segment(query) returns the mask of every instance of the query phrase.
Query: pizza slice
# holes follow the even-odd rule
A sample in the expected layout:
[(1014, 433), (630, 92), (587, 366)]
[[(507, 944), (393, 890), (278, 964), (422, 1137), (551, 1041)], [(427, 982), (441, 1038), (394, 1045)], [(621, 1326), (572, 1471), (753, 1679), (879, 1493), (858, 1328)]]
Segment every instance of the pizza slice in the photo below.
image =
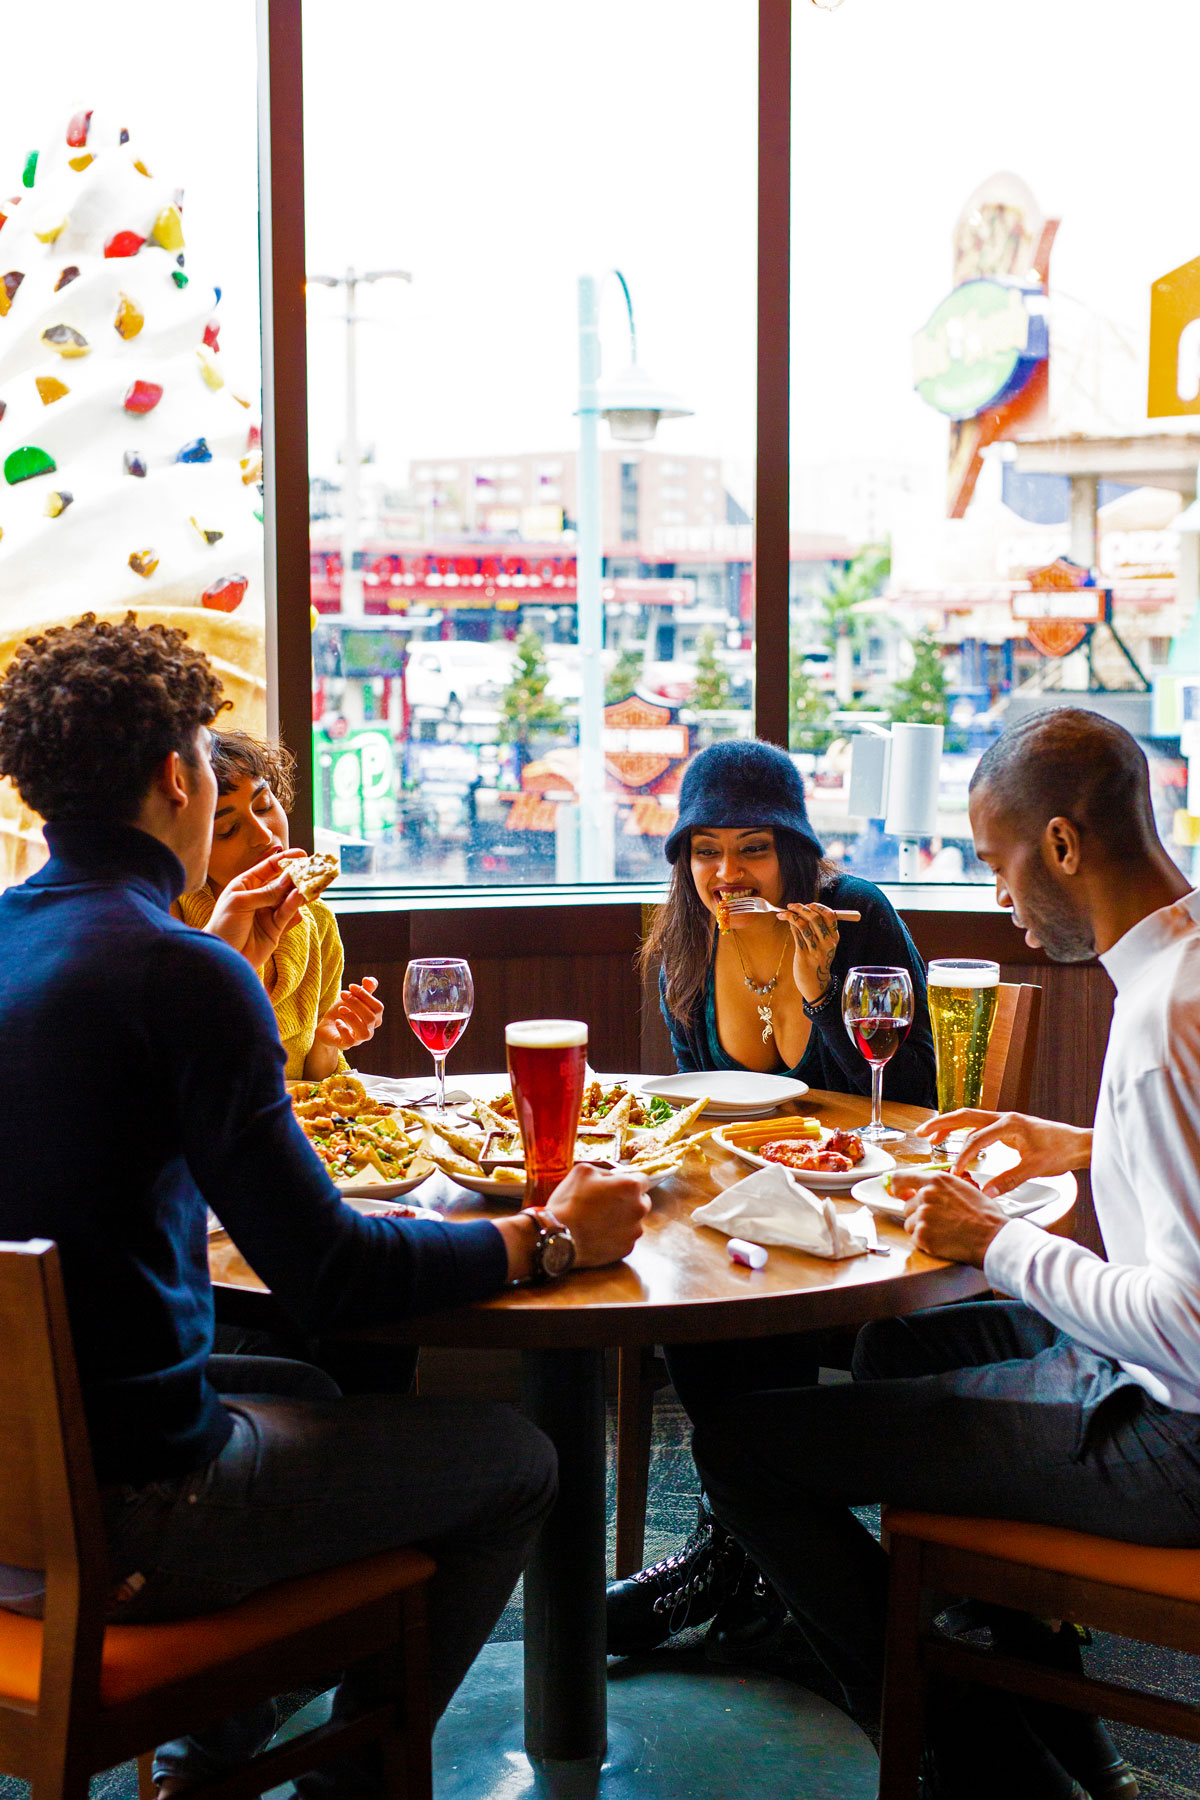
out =
[(335, 857), (321, 852), (307, 857), (288, 862), (284, 866), (293, 883), (307, 903), (316, 900), (324, 890), (336, 880), (340, 872), (339, 862)]

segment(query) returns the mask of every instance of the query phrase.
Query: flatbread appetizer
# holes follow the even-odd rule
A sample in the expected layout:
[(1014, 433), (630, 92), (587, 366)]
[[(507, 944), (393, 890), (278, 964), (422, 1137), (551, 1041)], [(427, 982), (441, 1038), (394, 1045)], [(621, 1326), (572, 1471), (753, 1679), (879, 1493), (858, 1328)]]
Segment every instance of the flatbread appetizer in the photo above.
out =
[(310, 902), (319, 898), (320, 894), (337, 879), (340, 873), (340, 866), (337, 859), (328, 854), (319, 853), (287, 862), (283, 866), (305, 901)]

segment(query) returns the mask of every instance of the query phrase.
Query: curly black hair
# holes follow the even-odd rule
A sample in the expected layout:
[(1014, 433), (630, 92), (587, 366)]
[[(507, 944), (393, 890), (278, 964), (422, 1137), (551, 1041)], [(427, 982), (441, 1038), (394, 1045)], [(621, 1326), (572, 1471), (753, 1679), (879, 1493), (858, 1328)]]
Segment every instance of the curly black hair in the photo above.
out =
[(25, 803), (50, 822), (92, 820), (127, 823), (136, 818), (156, 768), (172, 750), (192, 763), (197, 729), (209, 725), (225, 705), (221, 684), (203, 653), (189, 644), (185, 633), (156, 624), (140, 629), (132, 611), (121, 624), (100, 621), (92, 614), (24, 641), (0, 683), (0, 776), (10, 777)]
[(295, 756), (281, 743), (271, 743), (239, 729), (212, 733), (212, 761), (220, 795), (227, 795), (247, 779), (265, 781), (285, 812), (291, 811), (295, 791)]

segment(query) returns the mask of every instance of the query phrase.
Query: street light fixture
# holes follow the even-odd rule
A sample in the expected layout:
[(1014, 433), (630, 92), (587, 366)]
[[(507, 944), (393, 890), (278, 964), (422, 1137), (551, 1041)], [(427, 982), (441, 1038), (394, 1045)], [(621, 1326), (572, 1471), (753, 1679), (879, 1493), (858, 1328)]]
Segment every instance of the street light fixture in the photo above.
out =
[(616, 441), (638, 445), (653, 440), (660, 419), (691, 416), (691, 409), (656, 384), (638, 363), (635, 323), (629, 287), (621, 271), (611, 270), (625, 298), (629, 326), (630, 360), (628, 367), (608, 381), (601, 379), (598, 303), (601, 284), (588, 274), (578, 278), (580, 387), (579, 401), (580, 437), (577, 489), (576, 593), (582, 681), (579, 721), (580, 878), (587, 883), (614, 879), (614, 842), (612, 809), (605, 792), (603, 749), (603, 631), (598, 422), (604, 416)]
[(343, 316), (346, 327), (345, 402), (343, 453), (342, 506), (342, 610), (356, 613), (362, 612), (362, 573), (354, 568), (354, 554), (359, 545), (361, 451), (358, 443), (356, 326), (360, 317), (356, 311), (357, 285), (392, 279), (412, 283), (411, 272), (396, 269), (370, 271), (360, 274), (349, 266), (343, 276), (308, 275), (305, 283), (333, 288), (344, 287), (346, 291), (346, 309)]

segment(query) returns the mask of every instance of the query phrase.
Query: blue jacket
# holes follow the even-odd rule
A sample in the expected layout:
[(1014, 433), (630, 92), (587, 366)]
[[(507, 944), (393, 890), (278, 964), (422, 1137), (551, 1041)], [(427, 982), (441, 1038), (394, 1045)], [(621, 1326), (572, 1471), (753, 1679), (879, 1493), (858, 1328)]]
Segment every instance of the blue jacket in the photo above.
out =
[(284, 1058), (270, 1003), (253, 969), (226, 945), (173, 919), (167, 910), (184, 885), (181, 864), (160, 841), (130, 827), (63, 823), (46, 827), (52, 858), (38, 874), (0, 897), (0, 1240), (51, 1238), (59, 1247), (98, 1480), (138, 1485), (191, 1471), (219, 1453), (232, 1427), (205, 1375), (214, 1327), (207, 1261), (206, 1201), (289, 1315), (306, 1331), (383, 1321), (485, 1296), (505, 1283), (507, 1263), (503, 1238), (487, 1221), (453, 1225), (368, 1218), (345, 1206), (294, 1119), (283, 1081)]
[[(915, 1001), (913, 1024), (903, 1044), (884, 1068), (883, 1091), (886, 1100), (930, 1107), (936, 1106), (936, 1076), (923, 961), (895, 909), (875, 885), (856, 877), (841, 875), (820, 892), (820, 901), (831, 908), (860, 911), (861, 922), (842, 925), (831, 971), (837, 996), (814, 1020), (805, 1054), (795, 1069), (777, 1070), (823, 1090), (866, 1095), (870, 1094), (870, 1066), (855, 1047), (843, 1023), (839, 997), (849, 967), (872, 964), (907, 967), (911, 973)], [(670, 1012), (665, 1001), (665, 974), (660, 970), (660, 1001), (679, 1071), (738, 1069), (742, 1067), (724, 1050), (718, 1035), (715, 999), (715, 962), (717, 939), (714, 933), (713, 952), (705, 984), (689, 1017), (683, 1020)]]

